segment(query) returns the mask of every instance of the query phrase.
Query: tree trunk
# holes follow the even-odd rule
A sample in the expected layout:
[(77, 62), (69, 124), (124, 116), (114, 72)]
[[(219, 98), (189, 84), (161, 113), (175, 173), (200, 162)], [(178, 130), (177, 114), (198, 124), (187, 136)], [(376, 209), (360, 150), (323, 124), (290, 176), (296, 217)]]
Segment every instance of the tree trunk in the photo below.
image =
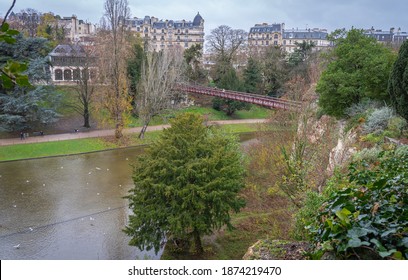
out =
[(195, 247), (195, 251), (197, 255), (199, 255), (203, 254), (204, 251), (202, 245), (200, 234), (198, 230), (194, 228), (193, 235)]
[(147, 129), (149, 122), (148, 120), (147, 122), (145, 122), (139, 134), (138, 138), (140, 139), (144, 139), (144, 135)]
[(90, 124), (89, 117), (90, 119), (89, 110), (87, 106), (85, 106), (84, 111), (83, 118), (84, 116), (84, 124), (83, 126), (87, 128), (90, 128)]
[(121, 123), (117, 123), (116, 125), (115, 134), (115, 138), (117, 139), (121, 139), (123, 136), (123, 124)]

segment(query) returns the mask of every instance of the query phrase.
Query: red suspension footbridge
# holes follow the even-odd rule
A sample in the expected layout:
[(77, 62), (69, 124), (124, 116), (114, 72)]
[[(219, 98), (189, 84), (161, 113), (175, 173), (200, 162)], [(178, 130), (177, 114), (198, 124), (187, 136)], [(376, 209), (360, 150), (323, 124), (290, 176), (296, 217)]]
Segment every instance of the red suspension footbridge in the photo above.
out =
[(193, 93), (206, 95), (224, 98), (239, 101), (258, 105), (266, 107), (273, 108), (288, 110), (298, 110), (301, 106), (301, 102), (266, 96), (228, 90), (210, 87), (199, 86), (197, 85), (183, 84), (179, 83), (175, 88), (176, 89), (188, 93)]

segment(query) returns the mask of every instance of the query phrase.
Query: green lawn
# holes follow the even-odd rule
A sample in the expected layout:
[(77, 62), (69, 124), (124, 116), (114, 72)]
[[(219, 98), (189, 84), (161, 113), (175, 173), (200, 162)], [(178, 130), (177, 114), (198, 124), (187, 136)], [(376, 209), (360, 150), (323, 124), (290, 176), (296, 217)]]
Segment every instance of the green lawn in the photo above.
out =
[[(241, 110), (236, 112), (231, 116), (227, 116), (224, 112), (218, 111), (212, 108), (204, 107), (193, 106), (185, 108), (178, 110), (170, 110), (160, 115), (153, 118), (149, 125), (159, 125), (168, 123), (168, 120), (175, 117), (178, 113), (190, 112), (199, 114), (205, 117), (209, 120), (222, 120), (245, 119), (261, 119), (270, 117), (271, 110), (261, 107), (254, 105), (252, 105), (250, 110)], [(142, 122), (137, 118), (131, 116), (129, 127), (135, 127), (142, 126)]]
[[(86, 139), (79, 139), (49, 142), (25, 144), (21, 144), (5, 146), (0, 146), (0, 161), (5, 161), (23, 159), (36, 158), (50, 156), (66, 155), (105, 150), (120, 147), (115, 143), (98, 138), (88, 138)], [(138, 139), (138, 134), (133, 134), (128, 136), (126, 143), (120, 146), (131, 146), (147, 144), (158, 138), (162, 131), (153, 131), (151, 132), (147, 132), (144, 139)], [(228, 133), (238, 133), (253, 132), (258, 130), (258, 126), (255, 124), (234, 124), (232, 125), (224, 125), (223, 128), (225, 128)]]
[(109, 143), (97, 138), (90, 138), (86, 139), (80, 139), (50, 142), (36, 143), (12, 145), (8, 146), (0, 146), (0, 161), (23, 159), (62, 155), (73, 154), (96, 151), (104, 150), (117, 147), (113, 144)]

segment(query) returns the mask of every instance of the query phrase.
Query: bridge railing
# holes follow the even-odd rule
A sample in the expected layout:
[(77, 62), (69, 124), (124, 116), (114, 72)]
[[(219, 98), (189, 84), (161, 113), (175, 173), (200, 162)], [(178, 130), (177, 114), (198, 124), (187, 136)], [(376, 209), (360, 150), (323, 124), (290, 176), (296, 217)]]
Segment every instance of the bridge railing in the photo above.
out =
[(175, 89), (186, 92), (193, 93), (202, 94), (240, 101), (259, 105), (272, 108), (277, 108), (287, 110), (299, 110), (301, 106), (301, 102), (272, 97), (255, 94), (234, 91), (216, 88), (185, 84), (178, 84)]

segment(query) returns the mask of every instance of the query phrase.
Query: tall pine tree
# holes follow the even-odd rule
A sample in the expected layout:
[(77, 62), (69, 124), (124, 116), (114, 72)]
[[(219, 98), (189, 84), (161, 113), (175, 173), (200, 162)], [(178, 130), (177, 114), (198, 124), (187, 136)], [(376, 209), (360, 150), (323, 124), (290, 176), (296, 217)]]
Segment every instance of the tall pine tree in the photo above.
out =
[(408, 120), (408, 41), (405, 41), (402, 45), (400, 49), (398, 57), (393, 66), (391, 74), (389, 79), (388, 86), (388, 92), (390, 96), (391, 101), (398, 114), (399, 114), (407, 120)]
[(129, 224), (124, 230), (131, 238), (130, 244), (142, 249), (149, 249), (153, 248), (158, 251), (162, 242), (167, 239), (183, 240), (194, 239), (196, 254), (203, 253), (201, 237), (225, 225), (231, 229), (231, 211), (238, 212), (245, 204), (243, 199), (238, 196), (238, 192), (244, 187), (244, 173), (243, 160), (239, 145), (235, 138), (214, 127), (207, 127), (203, 125), (203, 118), (191, 113), (184, 113), (171, 121), (171, 128), (164, 130), (162, 137), (156, 142), (150, 146), (146, 154), (139, 159), (134, 169), (133, 178), (135, 185), (128, 197), (133, 214), (129, 218)]

